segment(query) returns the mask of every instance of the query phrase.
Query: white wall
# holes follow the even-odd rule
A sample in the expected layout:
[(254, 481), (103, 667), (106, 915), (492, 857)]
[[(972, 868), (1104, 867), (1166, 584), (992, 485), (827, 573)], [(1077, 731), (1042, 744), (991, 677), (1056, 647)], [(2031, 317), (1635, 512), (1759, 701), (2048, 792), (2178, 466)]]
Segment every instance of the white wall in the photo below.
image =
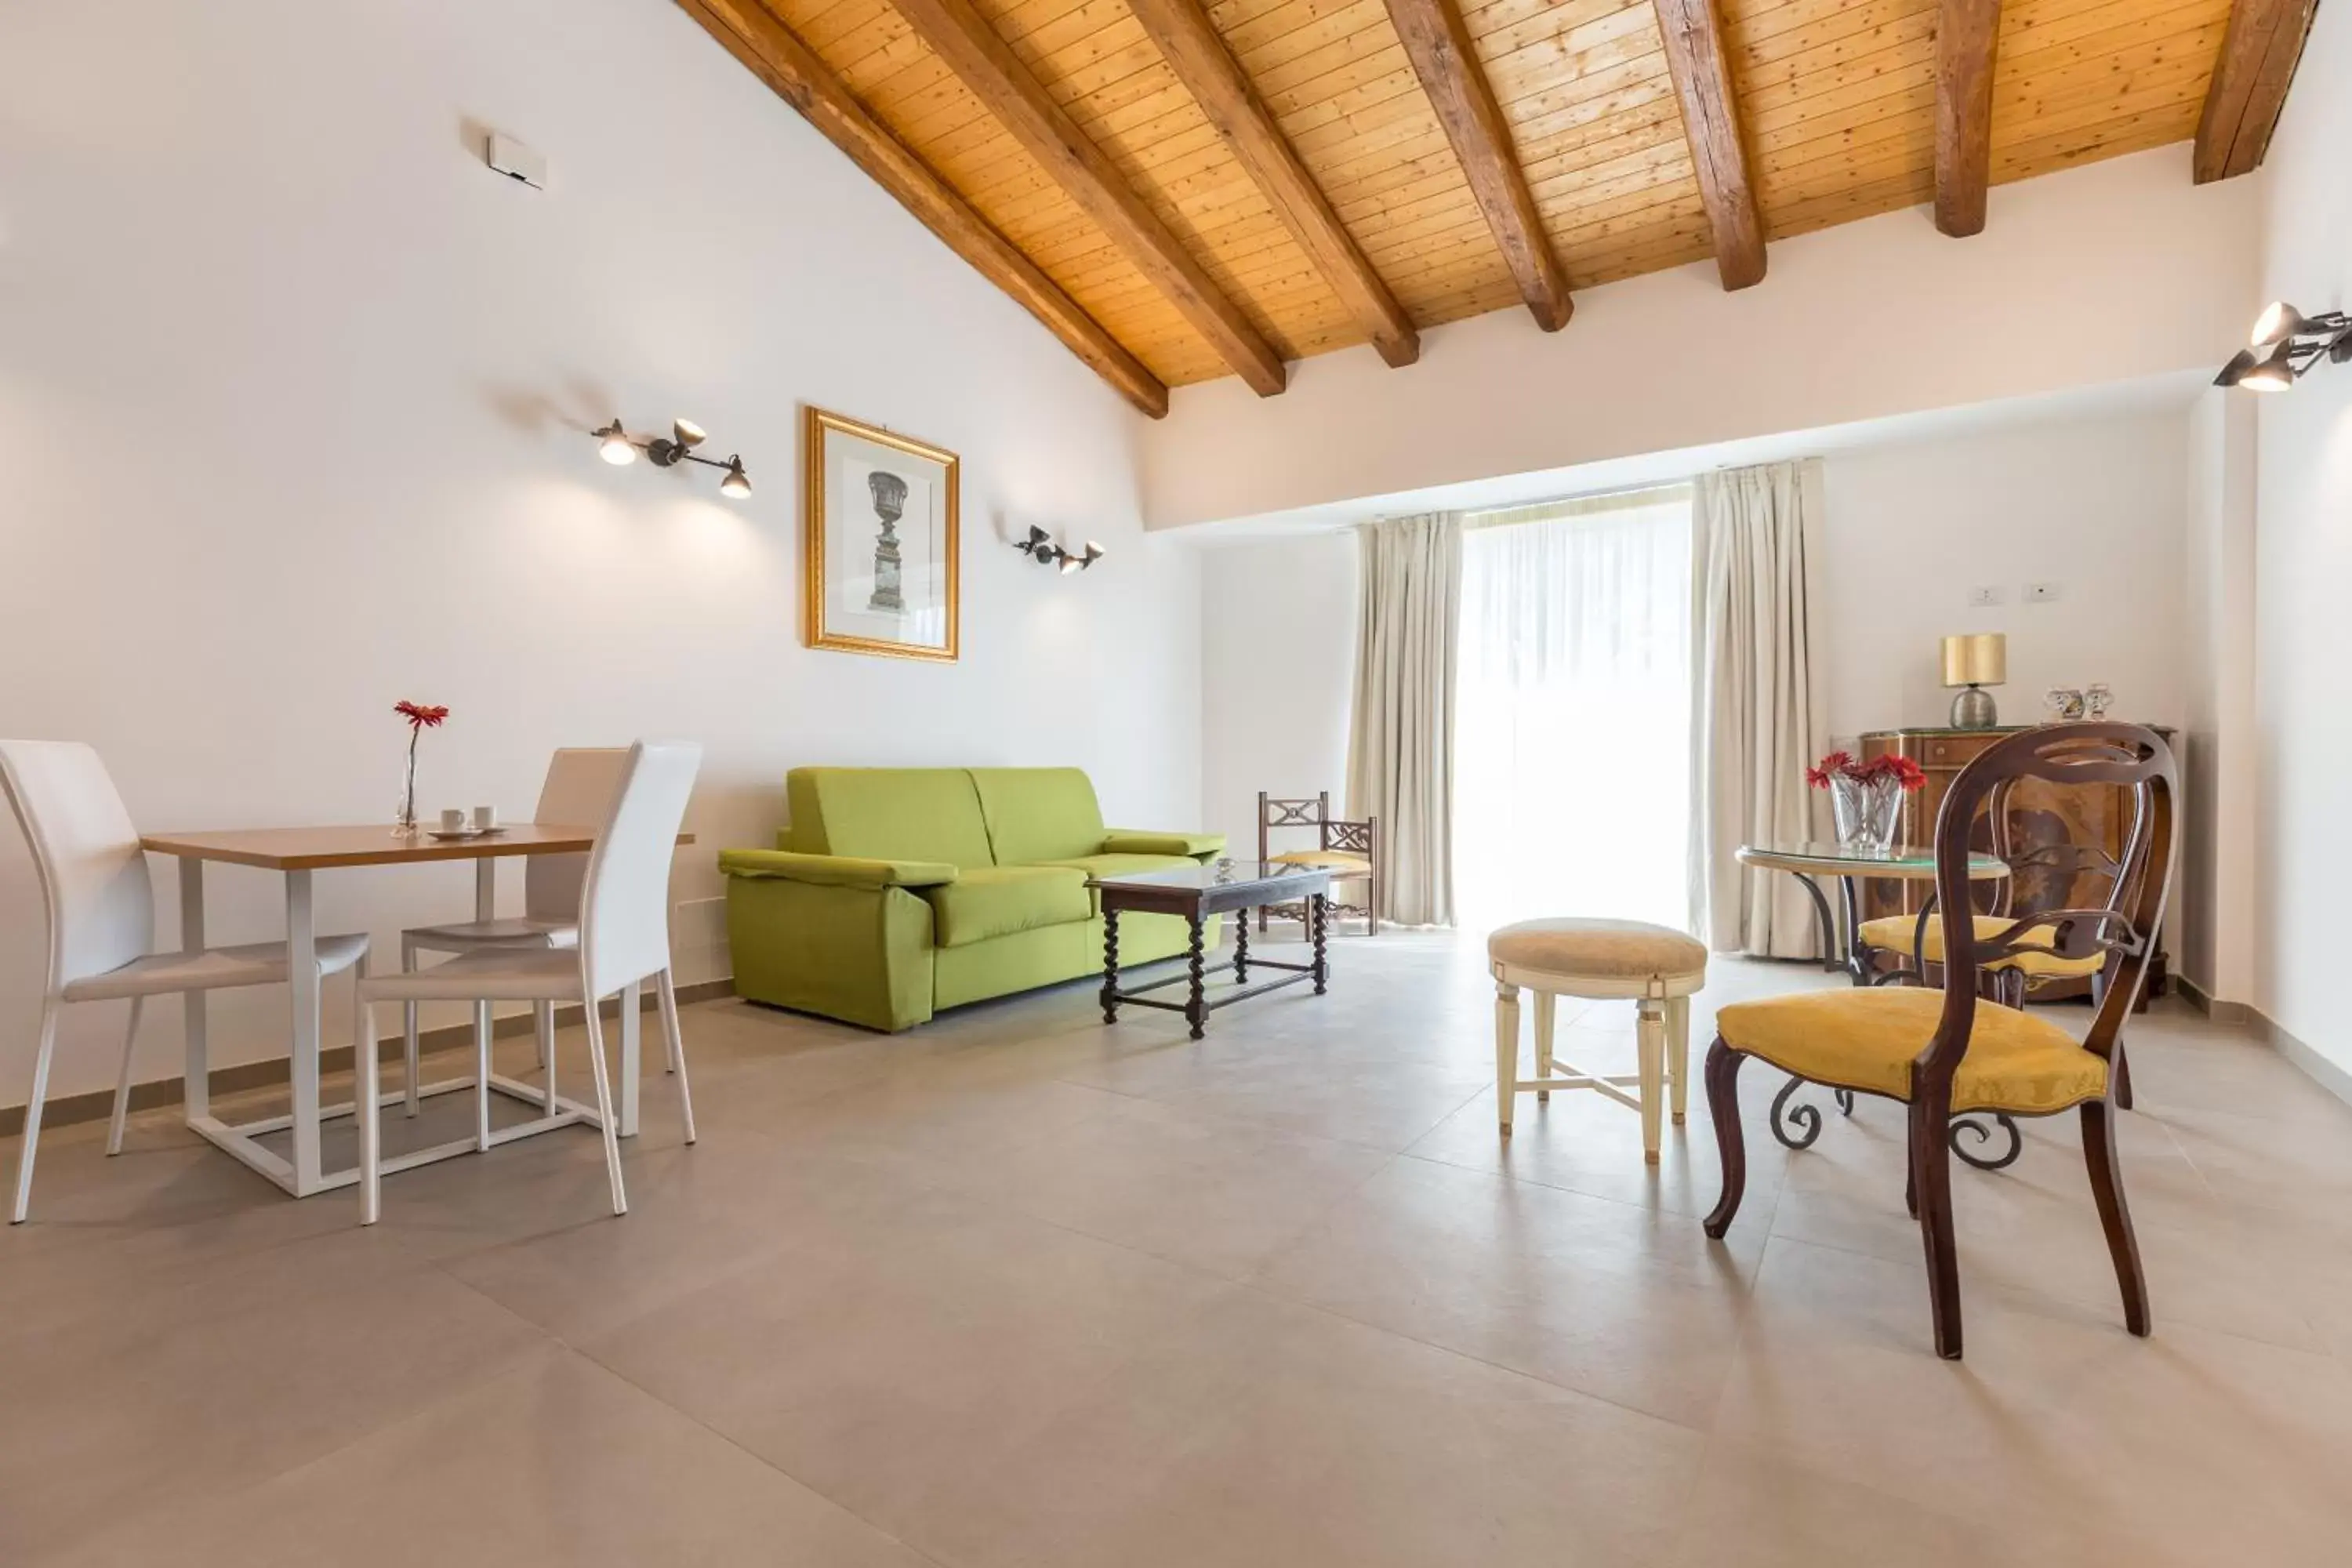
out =
[[(1505, 310), (1425, 332), (1419, 363), (1392, 371), (1366, 348), (1317, 357), (1299, 364), (1285, 395), (1262, 400), (1231, 378), (1178, 390), (1170, 417), (1146, 433), (1146, 511), (1152, 528), (1235, 518), (1655, 451), (2095, 384), (2221, 363), (2243, 338), (2243, 300), (2252, 292), (2253, 181), (2193, 185), (2184, 143), (1994, 189), (1985, 232), (1961, 241), (1937, 233), (1925, 208), (1905, 210), (1774, 244), (1764, 285), (1727, 294), (1708, 262), (1578, 292), (1576, 318), (1556, 335), (1538, 331), (1523, 311)], [(2328, 79), (2305, 66), (2305, 95)]]
[[(2177, 399), (2160, 407), (2053, 418), (2041, 405), (2018, 411), (2019, 424), (1949, 431), (1942, 421), (1890, 421), (1861, 445), (1844, 434), (1825, 458), (1826, 522), (1823, 623), (1830, 641), (1830, 730), (1846, 738), (1866, 729), (1945, 723), (1952, 695), (1939, 685), (1938, 638), (1948, 632), (1999, 630), (2009, 635), (2010, 682), (1994, 694), (2009, 721), (2032, 721), (2048, 686), (2107, 681), (2125, 717), (2177, 724), (2187, 710), (2182, 646), (2188, 409)], [(1357, 605), (1354, 542), (1344, 531), (1213, 546), (1204, 550), (1203, 616), (1206, 804), (1213, 825), (1249, 843), (1257, 789), (1308, 794), (1328, 786), (1342, 800)], [(2027, 581), (2061, 582), (2064, 596), (2052, 605), (2021, 603)], [(1970, 608), (1967, 590), (1977, 584), (2000, 586), (2006, 602), (1995, 609)], [(1690, 472), (1716, 466), (1699, 453)]]
[[(1182, 828), (1199, 820), (1199, 613), (1196, 562), (1140, 531), (1133, 414), (1044, 330), (943, 247), (674, 6), (656, 0), (408, 0), (390, 5), (136, 0), (110, 7), (11, 7), (0, 69), (0, 734), (86, 738), (101, 748), (138, 821), (156, 828), (389, 820), (404, 731), (389, 707), (403, 697), (448, 703), (455, 716), (424, 744), (421, 804), (530, 807), (551, 748), (666, 733), (709, 747), (674, 891), (687, 902), (718, 896), (714, 848), (772, 841), (784, 769), (800, 763), (1076, 763), (1090, 767), (1114, 820)], [(798, 413), (811, 402), (935, 440), (964, 457), (963, 661), (949, 668), (810, 651), (800, 646)], [(24, 1099), (43, 951), (31, 872), (14, 832), (0, 836), (0, 1104)], [(748, 462), (758, 493), (741, 507), (717, 499), (711, 474), (607, 468), (582, 430), (615, 414), (643, 428), (688, 413)], [(470, 908), (466, 872), (322, 874), (322, 922), (376, 934)], [(283, 930), (274, 879), (220, 868), (208, 878), (215, 941), (270, 939)], [(283, 1054), (282, 993), (219, 1003), (218, 1060)], [(1068, 581), (1036, 569), (1000, 541), (1034, 521), (1109, 546), (1104, 564)], [(109, 1080), (114, 1008), (78, 1008), (54, 1090), (84, 1090)], [(552, 158), (552, 189), (534, 194), (481, 165), (477, 123), (517, 133)], [(724, 973), (708, 907), (689, 907), (678, 926), (684, 980)], [(145, 1031), (142, 1077), (178, 1071), (177, 1024), (168, 1008)], [(171, 870), (158, 865), (164, 941), (175, 928)], [(347, 1037), (341, 987), (330, 992), (329, 1041)]]
[[(2347, 584), (2352, 583), (2352, 366), (2321, 364), (2294, 392), (2265, 397), (2260, 405), (2257, 492), (2256, 625), (2258, 889), (2254, 1002), (2273, 1019), (2340, 1068), (2352, 1072), (2352, 1026), (2342, 1006), (2343, 956), (2352, 931), (2345, 873), (2352, 864), (2352, 819), (2346, 780), (2352, 777), (2352, 709), (2345, 700), (2346, 670), (2352, 668), (2352, 613), (2347, 613)], [(2264, 168), (2263, 296), (2286, 299), (2308, 312), (2352, 309), (2352, 180), (2347, 177), (2346, 150), (2352, 147), (2352, 101), (2339, 89), (2352, 68), (2352, 5), (2320, 6)], [(2261, 299), (2252, 293), (2239, 301), (2248, 321)]]
[[(1226, 833), (1237, 854), (1255, 853), (1258, 793), (1299, 799), (1328, 790), (1338, 809), (1346, 807), (1346, 770), (1359, 605), (1358, 548), (1351, 531), (1335, 531), (1206, 549), (1202, 555), (1203, 809), (1210, 827)], [(1312, 847), (1293, 831), (1274, 846), (1278, 850)]]
[(2187, 441), (2189, 473), (2183, 616), (2180, 624), (2184, 709), (2180, 751), (2184, 795), (2183, 849), (2176, 891), (2177, 967), (2212, 999), (2243, 1005), (2252, 996), (2256, 865), (2254, 745), (2255, 446), (2258, 401), (2253, 395), (2209, 388), (2193, 404)]
[[(1829, 726), (1847, 738), (1866, 729), (1948, 723), (1952, 693), (1940, 685), (1939, 638), (1958, 632), (1998, 631), (2007, 634), (2009, 681), (1992, 691), (2004, 722), (2033, 722), (2044, 718), (2043, 691), (2104, 680), (2116, 694), (2116, 717), (2176, 724), (2183, 714), (2181, 645), (2186, 410), (2166, 409), (1889, 444), (1829, 455), (1825, 464)], [(2027, 583), (2057, 583), (2063, 595), (2053, 603), (2025, 603)], [(1970, 607), (1970, 588), (1996, 586), (2004, 599), (1997, 607)]]

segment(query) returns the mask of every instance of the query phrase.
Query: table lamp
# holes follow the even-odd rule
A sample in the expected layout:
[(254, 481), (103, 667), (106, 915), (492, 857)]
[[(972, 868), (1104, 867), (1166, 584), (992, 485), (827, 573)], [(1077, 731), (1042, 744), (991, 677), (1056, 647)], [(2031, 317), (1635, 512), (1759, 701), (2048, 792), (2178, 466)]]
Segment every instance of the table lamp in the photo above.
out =
[(1994, 699), (1983, 687), (2005, 683), (2006, 665), (2005, 634), (1984, 633), (1944, 637), (1941, 641), (1942, 683), (1946, 688), (1958, 688), (1950, 710), (1950, 727), (1961, 730), (1990, 729), (1998, 723)]

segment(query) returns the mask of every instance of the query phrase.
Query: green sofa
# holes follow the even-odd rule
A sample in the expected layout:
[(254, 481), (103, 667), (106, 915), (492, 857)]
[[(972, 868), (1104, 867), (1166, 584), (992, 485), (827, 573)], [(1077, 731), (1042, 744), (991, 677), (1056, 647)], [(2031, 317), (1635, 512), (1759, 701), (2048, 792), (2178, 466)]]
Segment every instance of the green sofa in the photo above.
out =
[[(873, 769), (815, 767), (792, 770), (786, 781), (790, 821), (773, 850), (722, 850), (735, 990), (742, 997), (895, 1033), (929, 1020), (937, 1010), (1100, 973), (1105, 938), (1098, 895), (1086, 886), (1088, 876), (1203, 863), (1223, 849), (1223, 835), (1106, 830), (1089, 778), (1078, 768)], [(1185, 923), (1171, 916), (1123, 915), (1119, 946), (1122, 967), (1184, 952), (1189, 939)]]

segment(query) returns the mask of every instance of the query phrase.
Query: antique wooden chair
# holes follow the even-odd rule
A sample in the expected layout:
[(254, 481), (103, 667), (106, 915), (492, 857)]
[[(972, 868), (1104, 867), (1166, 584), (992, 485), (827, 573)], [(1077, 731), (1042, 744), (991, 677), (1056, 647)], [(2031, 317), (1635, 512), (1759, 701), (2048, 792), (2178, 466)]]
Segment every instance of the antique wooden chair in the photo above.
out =
[[(1962, 1332), (1948, 1163), (1953, 1114), (1979, 1110), (2040, 1117), (2080, 1108), (2087, 1173), (2116, 1273), (2128, 1331), (2143, 1337), (2150, 1331), (2146, 1286), (2117, 1169), (2114, 1099), (2122, 1031), (2144, 983), (2168, 892), (2178, 784), (2176, 762), (2163, 739), (2144, 726), (2097, 722), (2053, 725), (2017, 733), (1990, 747), (1957, 776), (1938, 816), (1935, 842), (1945, 986), (1840, 989), (1724, 1005), (1704, 1072), (1724, 1171), (1722, 1194), (1704, 1226), (1720, 1239), (1738, 1210), (1745, 1185), (1744, 1142), (1737, 1098), (1737, 1073), (1750, 1055), (1809, 1081), (1895, 1100), (1909, 1106), (1909, 1205), (1922, 1225), (1937, 1352), (1949, 1360), (1962, 1355)], [(2105, 906), (2035, 911), (1985, 933), (1979, 927), (1966, 877), (1970, 831), (1979, 807), (2004, 781), (2026, 778), (2127, 786), (2134, 798), (2132, 830)], [(2028, 950), (2104, 962), (2105, 983), (2085, 1038), (2078, 1042), (2053, 1022), (1981, 994), (1988, 967)]]
[[(2011, 868), (2011, 876), (1974, 885), (1974, 893), (1988, 906), (1973, 919), (1979, 940), (1990, 939), (2036, 908), (2082, 904), (2086, 892), (2103, 887), (2111, 898), (2124, 865), (2095, 844), (2043, 841), (2023, 845), (2014, 799), (2018, 777), (1996, 783), (1987, 799), (1988, 851)], [(1858, 957), (1866, 969), (1876, 972), (1872, 984), (1942, 984), (1943, 930), (1934, 915), (1939, 902), (1932, 890), (1916, 915), (1894, 915), (1865, 921), (1857, 929)], [(2011, 1007), (2022, 1007), (2033, 994), (2060, 983), (2088, 980), (2095, 1007), (2103, 994), (2108, 954), (2104, 951), (2072, 959), (2053, 951), (2049, 928), (2035, 926), (2023, 931), (2020, 951), (1979, 965), (1981, 993)], [(2116, 1101), (2120, 1109), (2132, 1109), (2127, 1061), (2119, 1053), (2116, 1064)], [(1876, 959), (1883, 952), (1895, 961), (1892, 968), (1878, 972)]]
[[(1362, 889), (1360, 903), (1336, 895), (1326, 912), (1330, 917), (1364, 919), (1367, 935), (1378, 935), (1380, 877), (1377, 855), (1377, 817), (1353, 821), (1332, 817), (1328, 790), (1307, 799), (1275, 799), (1263, 790), (1258, 796), (1258, 857), (1261, 861), (1330, 868), (1335, 871), (1334, 889), (1343, 884)], [(1270, 836), (1276, 829), (1315, 828), (1318, 847), (1271, 853)], [(1305, 910), (1297, 906), (1283, 906), (1279, 909), (1261, 907), (1258, 917), (1261, 933), (1266, 930), (1270, 913), (1305, 920)]]

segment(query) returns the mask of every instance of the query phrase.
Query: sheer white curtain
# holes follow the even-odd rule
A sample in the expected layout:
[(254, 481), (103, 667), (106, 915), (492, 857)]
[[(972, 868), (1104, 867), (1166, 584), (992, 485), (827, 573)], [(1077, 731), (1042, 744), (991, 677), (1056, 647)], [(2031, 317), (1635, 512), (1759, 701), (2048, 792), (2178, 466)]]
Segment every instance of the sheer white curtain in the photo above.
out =
[(1476, 930), (1543, 915), (1603, 915), (1684, 927), (1688, 916), (1691, 545), (1688, 485), (1471, 516), (1464, 534), (1455, 779), (1455, 874), (1463, 924)]

